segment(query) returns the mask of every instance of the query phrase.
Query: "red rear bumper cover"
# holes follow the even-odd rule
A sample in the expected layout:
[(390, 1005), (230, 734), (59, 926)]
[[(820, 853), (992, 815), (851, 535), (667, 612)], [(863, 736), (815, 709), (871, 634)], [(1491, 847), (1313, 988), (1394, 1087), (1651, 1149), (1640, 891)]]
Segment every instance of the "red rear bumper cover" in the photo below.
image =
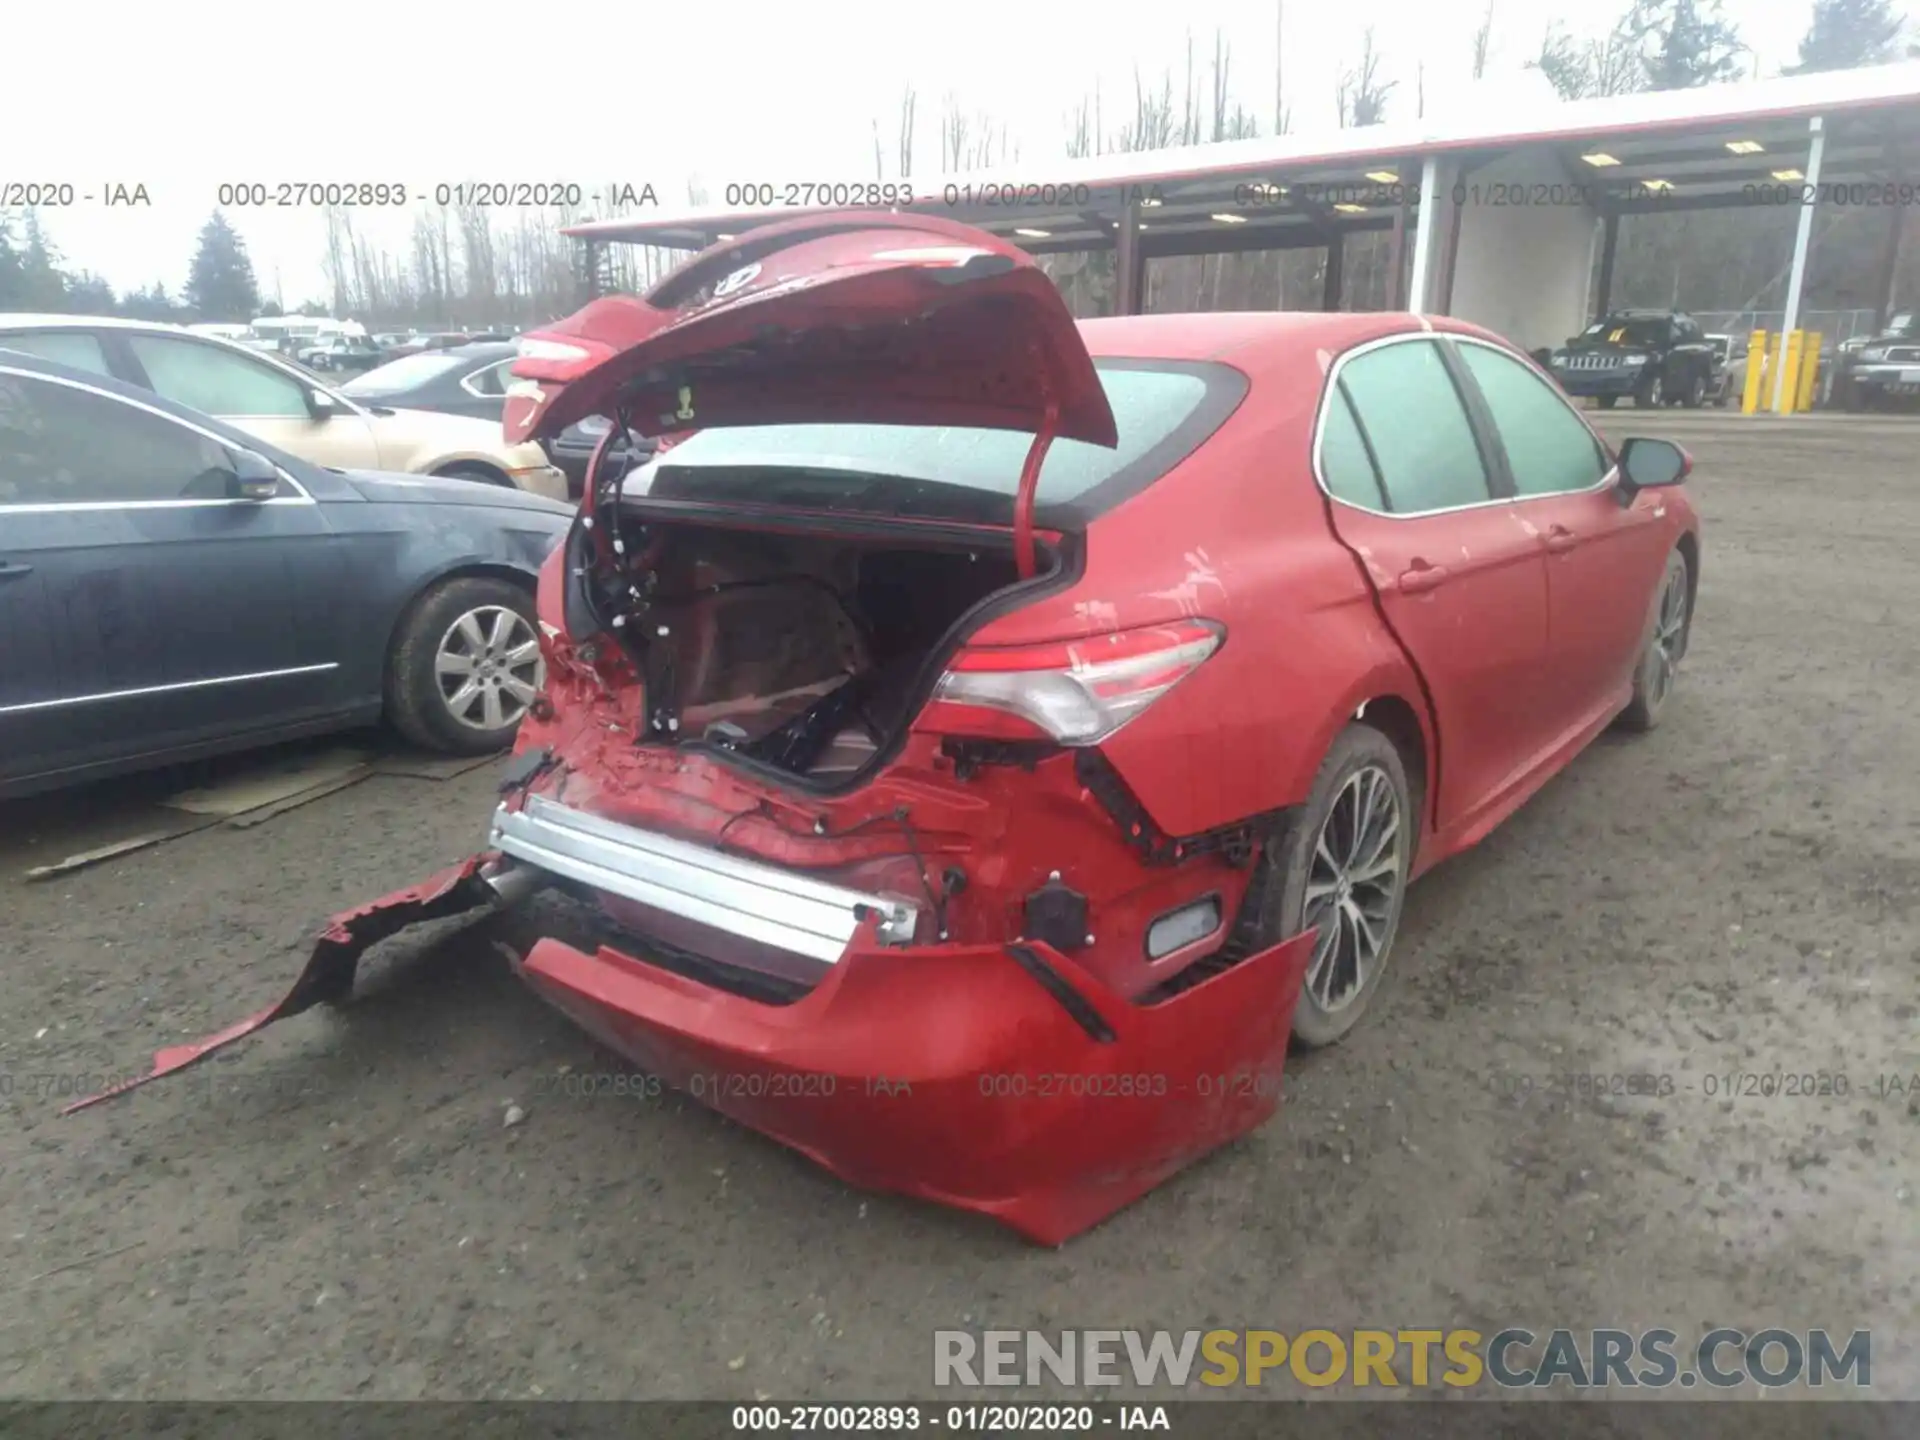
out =
[(819, 986), (791, 1006), (770, 1005), (735, 996), (603, 947), (593, 956), (550, 938), (536, 944), (522, 962), (522, 975), (542, 996), (629, 1060), (727, 1115), (798, 1150), (854, 1185), (926, 1198), (993, 1216), (1036, 1241), (1056, 1245), (1143, 1194), (1186, 1163), (1256, 1127), (1274, 1112), (1295, 1002), (1314, 939), (1310, 932), (1273, 947), (1158, 1005), (1134, 1006), (1065, 956), (1040, 943), (887, 948), (856, 943)]

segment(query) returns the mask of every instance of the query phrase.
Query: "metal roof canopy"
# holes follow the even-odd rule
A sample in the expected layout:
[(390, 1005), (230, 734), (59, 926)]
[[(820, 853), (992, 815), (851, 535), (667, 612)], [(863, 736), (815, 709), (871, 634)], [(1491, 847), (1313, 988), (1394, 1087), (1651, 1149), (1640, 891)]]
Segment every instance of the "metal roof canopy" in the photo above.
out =
[[(1138, 258), (1325, 245), (1340, 234), (1405, 226), (1418, 208), (1423, 169), (1447, 175), (1471, 197), (1475, 168), (1517, 150), (1552, 154), (1565, 176), (1566, 192), (1539, 194), (1534, 203), (1562, 206), (1590, 196), (1601, 212), (1628, 213), (1787, 202), (1810, 175), (1810, 118), (1826, 120), (1821, 186), (1914, 180), (1920, 157), (1920, 61), (1880, 67), (1536, 106), (1522, 115), (1381, 125), (1327, 135), (1266, 137), (1153, 152), (1117, 153), (1013, 170), (971, 172), (912, 182), (921, 195), (903, 208), (940, 214), (1014, 240), (1033, 254), (1109, 249), (1122, 242), (1122, 220), (1131, 215)], [(647, 217), (582, 222), (564, 232), (581, 240), (698, 250), (761, 224), (809, 213), (805, 208), (669, 208)], [(858, 192), (867, 181), (814, 187)]]

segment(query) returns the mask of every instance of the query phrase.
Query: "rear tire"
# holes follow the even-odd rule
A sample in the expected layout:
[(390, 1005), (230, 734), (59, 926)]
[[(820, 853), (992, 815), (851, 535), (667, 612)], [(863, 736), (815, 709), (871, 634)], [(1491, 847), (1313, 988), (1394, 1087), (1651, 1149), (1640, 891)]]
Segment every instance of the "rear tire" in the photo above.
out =
[(1293, 1018), (1293, 1036), (1303, 1047), (1316, 1048), (1339, 1042), (1359, 1024), (1386, 974), (1403, 903), (1419, 823), (1404, 765), (1395, 745), (1379, 730), (1356, 721), (1342, 730), (1321, 765), (1306, 803), (1263, 854), (1249, 899), (1259, 917), (1259, 944), (1266, 947), (1318, 924), (1321, 930)]
[(1683, 400), (1684, 407), (1691, 409), (1699, 409), (1705, 404), (1706, 394), (1706, 382), (1704, 377), (1696, 374), (1689, 385)]
[(1673, 694), (1679, 664), (1686, 651), (1690, 632), (1691, 613), (1690, 572), (1684, 556), (1676, 549), (1669, 556), (1635, 674), (1632, 700), (1619, 717), (1620, 728), (1636, 732), (1648, 732), (1658, 725)]
[(398, 625), (387, 663), (386, 717), (403, 737), (422, 748), (453, 754), (480, 755), (503, 749), (512, 742), (518, 723), (544, 683), (533, 595), (511, 581), (489, 577), (465, 577), (442, 582), (419, 597)]

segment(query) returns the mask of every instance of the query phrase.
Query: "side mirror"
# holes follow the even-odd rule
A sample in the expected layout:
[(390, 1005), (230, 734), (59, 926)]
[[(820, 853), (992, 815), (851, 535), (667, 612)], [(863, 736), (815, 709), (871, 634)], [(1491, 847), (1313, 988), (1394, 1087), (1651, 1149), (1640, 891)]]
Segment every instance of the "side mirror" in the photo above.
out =
[(1618, 457), (1622, 502), (1628, 502), (1643, 489), (1671, 486), (1681, 483), (1691, 471), (1692, 459), (1683, 448), (1670, 441), (1651, 438), (1629, 438), (1622, 443)]
[(333, 397), (326, 391), (310, 386), (306, 393), (307, 404), (310, 416), (316, 421), (322, 421), (330, 418), (339, 413), (339, 408)]
[(274, 498), (279, 492), (281, 477), (276, 467), (264, 457), (250, 450), (232, 451), (233, 467), (229, 476), (228, 489), (231, 498), (260, 502)]

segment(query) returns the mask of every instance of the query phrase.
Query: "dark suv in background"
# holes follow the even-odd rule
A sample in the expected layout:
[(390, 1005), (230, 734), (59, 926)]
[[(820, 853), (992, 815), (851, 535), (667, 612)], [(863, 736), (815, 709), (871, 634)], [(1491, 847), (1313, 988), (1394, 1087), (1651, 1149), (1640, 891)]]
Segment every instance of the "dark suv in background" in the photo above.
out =
[(1720, 362), (1700, 325), (1684, 312), (1664, 310), (1616, 310), (1602, 316), (1548, 357), (1551, 373), (1570, 396), (1595, 398), (1602, 409), (1611, 407), (1629, 395), (1642, 408), (1676, 404), (1697, 408), (1715, 395), (1720, 383)]

